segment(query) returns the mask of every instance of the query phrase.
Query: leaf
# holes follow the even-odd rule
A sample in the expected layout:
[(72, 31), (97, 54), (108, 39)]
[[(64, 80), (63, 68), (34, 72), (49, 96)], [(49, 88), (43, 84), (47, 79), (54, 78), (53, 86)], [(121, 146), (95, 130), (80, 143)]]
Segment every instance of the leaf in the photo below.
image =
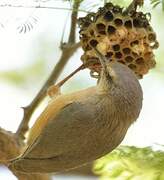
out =
[(153, 4), (153, 8), (154, 8), (162, 2), (157, 2)]
[(160, 2), (160, 0), (151, 0), (151, 4), (153, 4), (157, 2)]
[(19, 33), (23, 33), (30, 32), (37, 23), (38, 21), (36, 17), (30, 16), (26, 19), (26, 20), (17, 27), (17, 29)]
[(164, 0), (151, 0), (152, 7), (154, 8), (158, 6), (160, 3), (162, 5), (162, 9), (164, 12)]
[(116, 178), (123, 180), (137, 179), (152, 180), (158, 180), (156, 179), (162, 180), (161, 177), (164, 177), (164, 152), (162, 151), (154, 151), (151, 147), (139, 148), (132, 146), (121, 146), (109, 154), (96, 161), (95, 162), (93, 169), (94, 173), (100, 176), (100, 179), (118, 179)]

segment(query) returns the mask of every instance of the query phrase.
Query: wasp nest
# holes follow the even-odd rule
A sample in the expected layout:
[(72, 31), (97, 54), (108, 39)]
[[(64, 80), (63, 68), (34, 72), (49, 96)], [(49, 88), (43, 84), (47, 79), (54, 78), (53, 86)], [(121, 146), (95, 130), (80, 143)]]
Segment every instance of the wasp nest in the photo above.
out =
[(99, 74), (101, 68), (99, 62), (98, 58), (92, 48), (92, 46), (96, 47), (102, 54), (106, 56), (109, 61), (117, 61), (126, 65), (135, 72), (135, 74), (141, 79), (144, 74), (148, 73), (148, 70), (154, 67), (156, 63), (154, 58), (153, 49), (156, 49), (158, 47), (158, 43), (156, 39), (156, 35), (149, 23), (148, 16), (150, 14), (145, 14), (141, 12), (132, 11), (128, 13), (118, 6), (115, 6), (111, 3), (107, 3), (104, 7), (100, 8), (97, 13), (91, 13), (84, 17), (79, 19), (80, 32), (80, 37), (81, 43), (84, 53), (81, 58), (84, 64), (90, 63), (93, 64), (89, 67), (92, 73), (96, 72)]

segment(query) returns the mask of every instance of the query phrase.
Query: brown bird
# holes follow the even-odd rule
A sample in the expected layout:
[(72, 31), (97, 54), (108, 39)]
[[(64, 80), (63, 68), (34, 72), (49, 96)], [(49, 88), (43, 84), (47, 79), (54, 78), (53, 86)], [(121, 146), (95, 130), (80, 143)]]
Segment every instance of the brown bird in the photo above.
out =
[(126, 66), (117, 62), (109, 62), (95, 47), (95, 52), (98, 56), (102, 66), (101, 76), (98, 82), (97, 86), (69, 94), (54, 97), (35, 123), (31, 130), (28, 141), (28, 146), (20, 156), (11, 162), (10, 168), (27, 173), (41, 173), (60, 172), (80, 166), (93, 161), (101, 157), (115, 149), (122, 141), (130, 125), (138, 118), (142, 105), (143, 96), (141, 87), (134, 73)]

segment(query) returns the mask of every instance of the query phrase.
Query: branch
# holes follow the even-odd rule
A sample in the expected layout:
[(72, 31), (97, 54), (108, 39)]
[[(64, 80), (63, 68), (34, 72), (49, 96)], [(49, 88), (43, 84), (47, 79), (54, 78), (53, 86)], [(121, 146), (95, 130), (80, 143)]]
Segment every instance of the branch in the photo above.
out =
[[(76, 30), (76, 26), (78, 11), (77, 13), (80, 3), (80, 2), (75, 1), (73, 8), (71, 19), (71, 26), (70, 30), (69, 39), (67, 43), (62, 45), (61, 49), (62, 53), (60, 58), (58, 62), (55, 66), (51, 74), (48, 79), (43, 86), (31, 103), (26, 107), (22, 108), (24, 109), (24, 116), (18, 128), (16, 133), (12, 133), (4, 130), (0, 128), (0, 163), (6, 166), (8, 166), (9, 160), (14, 158), (21, 154), (21, 151), (24, 146), (23, 142), (25, 133), (28, 131), (29, 127), (28, 125), (31, 117), (36, 108), (46, 95), (47, 89), (50, 86), (54, 84), (57, 80), (64, 68), (66, 64), (75, 51), (80, 47), (80, 43), (75, 43), (76, 35), (75, 37)], [(51, 176), (48, 174), (24, 174), (17, 172), (14, 171), (10, 169), (16, 177), (20, 180), (50, 180)]]
[(143, 6), (144, 2), (144, 0), (133, 0), (130, 4), (125, 11), (125, 13), (130, 13), (134, 11), (136, 11), (137, 7), (139, 6), (139, 7)]
[[(64, 8), (49, 6), (39, 6), (41, 5), (35, 6), (31, 5), (31, 6), (15, 5), (9, 4), (1, 4), (0, 6), (1, 8), (5, 7), (10, 8), (21, 8), (34, 9), (32, 8), (37, 9), (45, 9), (60, 10), (73, 11), (74, 8)], [(88, 13), (90, 13), (90, 11), (87, 11), (82, 9), (78, 9), (78, 11)]]
[(78, 13), (78, 9), (80, 5), (80, 1), (75, 1), (74, 6), (73, 4), (73, 9), (71, 17), (71, 25), (70, 32), (68, 40), (69, 41), (61, 46), (62, 53), (60, 58), (58, 62), (55, 66), (51, 74), (48, 79), (38, 93), (31, 103), (26, 107), (22, 108), (24, 109), (24, 115), (23, 119), (20, 124), (17, 130), (16, 135), (19, 141), (21, 141), (25, 138), (24, 136), (27, 131), (28, 131), (29, 127), (28, 125), (31, 117), (33, 113), (37, 107), (44, 98), (46, 96), (47, 88), (54, 84), (57, 80), (64, 68), (66, 64), (70, 58), (74, 53), (80, 46), (80, 43), (75, 43), (76, 31), (76, 25)]
[(81, 0), (77, 0), (77, 2), (76, 0), (73, 6), (73, 9), (71, 17), (71, 26), (69, 38), (68, 42), (71, 43), (75, 43), (76, 31), (77, 20), (79, 5), (80, 7)]
[[(18, 144), (16, 137), (15, 139), (15, 134), (14, 134), (11, 132), (5, 130), (1, 128), (0, 129), (0, 163), (6, 166), (8, 165), (8, 161), (18, 156), (21, 152), (22, 145)], [(16, 176), (19, 180), (49, 180), (52, 178), (47, 174), (24, 174), (12, 171)]]

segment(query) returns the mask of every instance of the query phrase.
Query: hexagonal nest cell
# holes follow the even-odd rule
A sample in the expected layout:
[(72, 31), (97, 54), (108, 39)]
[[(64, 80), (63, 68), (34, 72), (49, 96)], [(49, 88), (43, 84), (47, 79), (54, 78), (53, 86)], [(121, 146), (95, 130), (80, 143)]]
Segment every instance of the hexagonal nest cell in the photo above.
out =
[(99, 74), (101, 69), (99, 61), (97, 56), (92, 48), (92, 46), (96, 47), (102, 54), (106, 56), (109, 61), (117, 61), (126, 65), (135, 72), (138, 78), (142, 78), (146, 74), (148, 73), (149, 69), (153, 68), (156, 64), (153, 52), (153, 48), (154, 49), (158, 48), (158, 43), (156, 39), (156, 35), (153, 29), (149, 23), (149, 14), (145, 14), (142, 12), (137, 12), (135, 11), (128, 13), (118, 6), (114, 6), (112, 3), (108, 3), (103, 7), (99, 8), (97, 13), (90, 13), (85, 17), (79, 18), (80, 36), (81, 43), (84, 53), (81, 58), (84, 64), (91, 64), (90, 68), (92, 73), (96, 72)]

